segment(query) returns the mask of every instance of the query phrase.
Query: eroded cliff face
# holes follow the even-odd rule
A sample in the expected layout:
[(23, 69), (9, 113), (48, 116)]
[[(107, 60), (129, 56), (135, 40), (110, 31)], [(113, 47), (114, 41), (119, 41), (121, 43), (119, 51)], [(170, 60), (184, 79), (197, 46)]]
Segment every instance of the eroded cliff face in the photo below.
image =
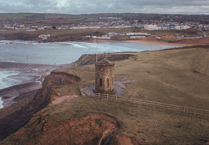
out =
[(90, 113), (80, 118), (76, 118), (73, 116), (70, 120), (66, 120), (61, 122), (52, 122), (46, 123), (47, 118), (48, 117), (44, 115), (47, 114), (47, 110), (40, 114), (34, 116), (28, 124), (17, 132), (15, 132), (13, 136), (9, 138), (9, 142), (5, 142), (0, 145), (4, 145), (8, 143), (10, 144), (25, 145), (37, 144), (38, 145), (77, 145), (134, 145), (131, 143), (131, 139), (124, 136), (116, 135), (116, 133), (119, 127), (119, 124), (116, 119), (108, 115), (101, 113)]
[[(66, 73), (52, 73), (48, 76), (47, 76), (42, 84), (42, 88), (39, 90), (38, 91), (33, 99), (26, 105), (21, 107), (21, 109), (17, 110), (14, 112), (0, 119), (0, 141), (4, 139), (8, 136), (12, 134), (24, 126), (25, 126), (28, 121), (32, 118), (33, 114), (37, 113), (39, 111), (47, 106), (50, 101), (50, 97), (52, 92), (52, 86), (56, 86), (74, 83), (80, 81), (80, 78)], [(12, 107), (8, 107), (8, 109), (10, 109), (14, 106), (10, 106)]]
[[(113, 118), (107, 115), (100, 113), (90, 113), (80, 118), (80, 119), (72, 117), (71, 120), (66, 120), (63, 122), (46, 123), (43, 127), (42, 137), (41, 138), (38, 144), (39, 145), (45, 144), (47, 145), (52, 144), (56, 145), (65, 144), (77, 144), (84, 145), (82, 144), (88, 145), (109, 144), (111, 143), (115, 133), (118, 129), (118, 125), (117, 121)], [(109, 138), (105, 138), (109, 136), (110, 134)]]

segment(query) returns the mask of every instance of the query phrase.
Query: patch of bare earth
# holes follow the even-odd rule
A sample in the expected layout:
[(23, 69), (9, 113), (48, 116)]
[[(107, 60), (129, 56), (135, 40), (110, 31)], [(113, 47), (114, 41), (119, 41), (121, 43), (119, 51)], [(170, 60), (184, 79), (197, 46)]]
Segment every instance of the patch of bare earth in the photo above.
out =
[(118, 128), (117, 121), (113, 118), (107, 115), (98, 113), (90, 113), (80, 119), (72, 117), (72, 119), (70, 120), (66, 120), (63, 122), (46, 123), (43, 128), (43, 133), (38, 145), (47, 144), (45, 145), (52, 144), (56, 145), (65, 144), (81, 144), (79, 145), (87, 144), (91, 145), (96, 144), (98, 144), (102, 136), (105, 136), (111, 132), (116, 132)]
[(22, 128), (18, 131), (14, 133), (13, 139), (14, 141), (17, 137), (18, 138), (22, 136), (26, 136), (27, 135), (27, 131), (25, 127)]
[(78, 97), (76, 94), (72, 94), (74, 95), (68, 95), (60, 97), (57, 97), (53, 99), (52, 104), (57, 104), (67, 100), (71, 100), (70, 99)]
[(124, 135), (117, 135), (116, 138), (118, 142), (119, 145), (133, 145), (132, 142), (132, 140)]

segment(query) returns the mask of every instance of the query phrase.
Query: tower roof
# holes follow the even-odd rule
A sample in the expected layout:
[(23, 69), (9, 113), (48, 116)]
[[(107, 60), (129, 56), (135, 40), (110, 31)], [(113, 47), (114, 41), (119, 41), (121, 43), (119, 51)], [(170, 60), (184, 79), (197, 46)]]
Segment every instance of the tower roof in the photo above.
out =
[(96, 65), (109, 66), (115, 65), (115, 64), (105, 58), (95, 64)]

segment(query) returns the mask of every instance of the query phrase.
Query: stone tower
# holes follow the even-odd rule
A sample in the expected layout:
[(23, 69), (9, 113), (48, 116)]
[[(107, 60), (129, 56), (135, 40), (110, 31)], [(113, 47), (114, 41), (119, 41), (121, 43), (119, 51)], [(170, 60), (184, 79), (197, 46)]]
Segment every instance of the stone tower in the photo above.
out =
[(116, 65), (105, 58), (104, 59), (100, 61), (95, 64), (95, 90), (93, 91), (97, 92), (102, 93), (107, 93), (109, 94), (114, 93), (114, 65)]

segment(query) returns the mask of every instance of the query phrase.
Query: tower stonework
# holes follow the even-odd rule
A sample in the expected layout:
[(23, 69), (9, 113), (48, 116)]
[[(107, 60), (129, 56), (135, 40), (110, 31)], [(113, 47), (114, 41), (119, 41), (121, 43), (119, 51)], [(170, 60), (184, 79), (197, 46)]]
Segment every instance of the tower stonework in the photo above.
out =
[(95, 90), (93, 91), (97, 92), (102, 93), (107, 93), (109, 94), (114, 93), (114, 65), (116, 65), (105, 58), (104, 59), (100, 61), (95, 64)]

